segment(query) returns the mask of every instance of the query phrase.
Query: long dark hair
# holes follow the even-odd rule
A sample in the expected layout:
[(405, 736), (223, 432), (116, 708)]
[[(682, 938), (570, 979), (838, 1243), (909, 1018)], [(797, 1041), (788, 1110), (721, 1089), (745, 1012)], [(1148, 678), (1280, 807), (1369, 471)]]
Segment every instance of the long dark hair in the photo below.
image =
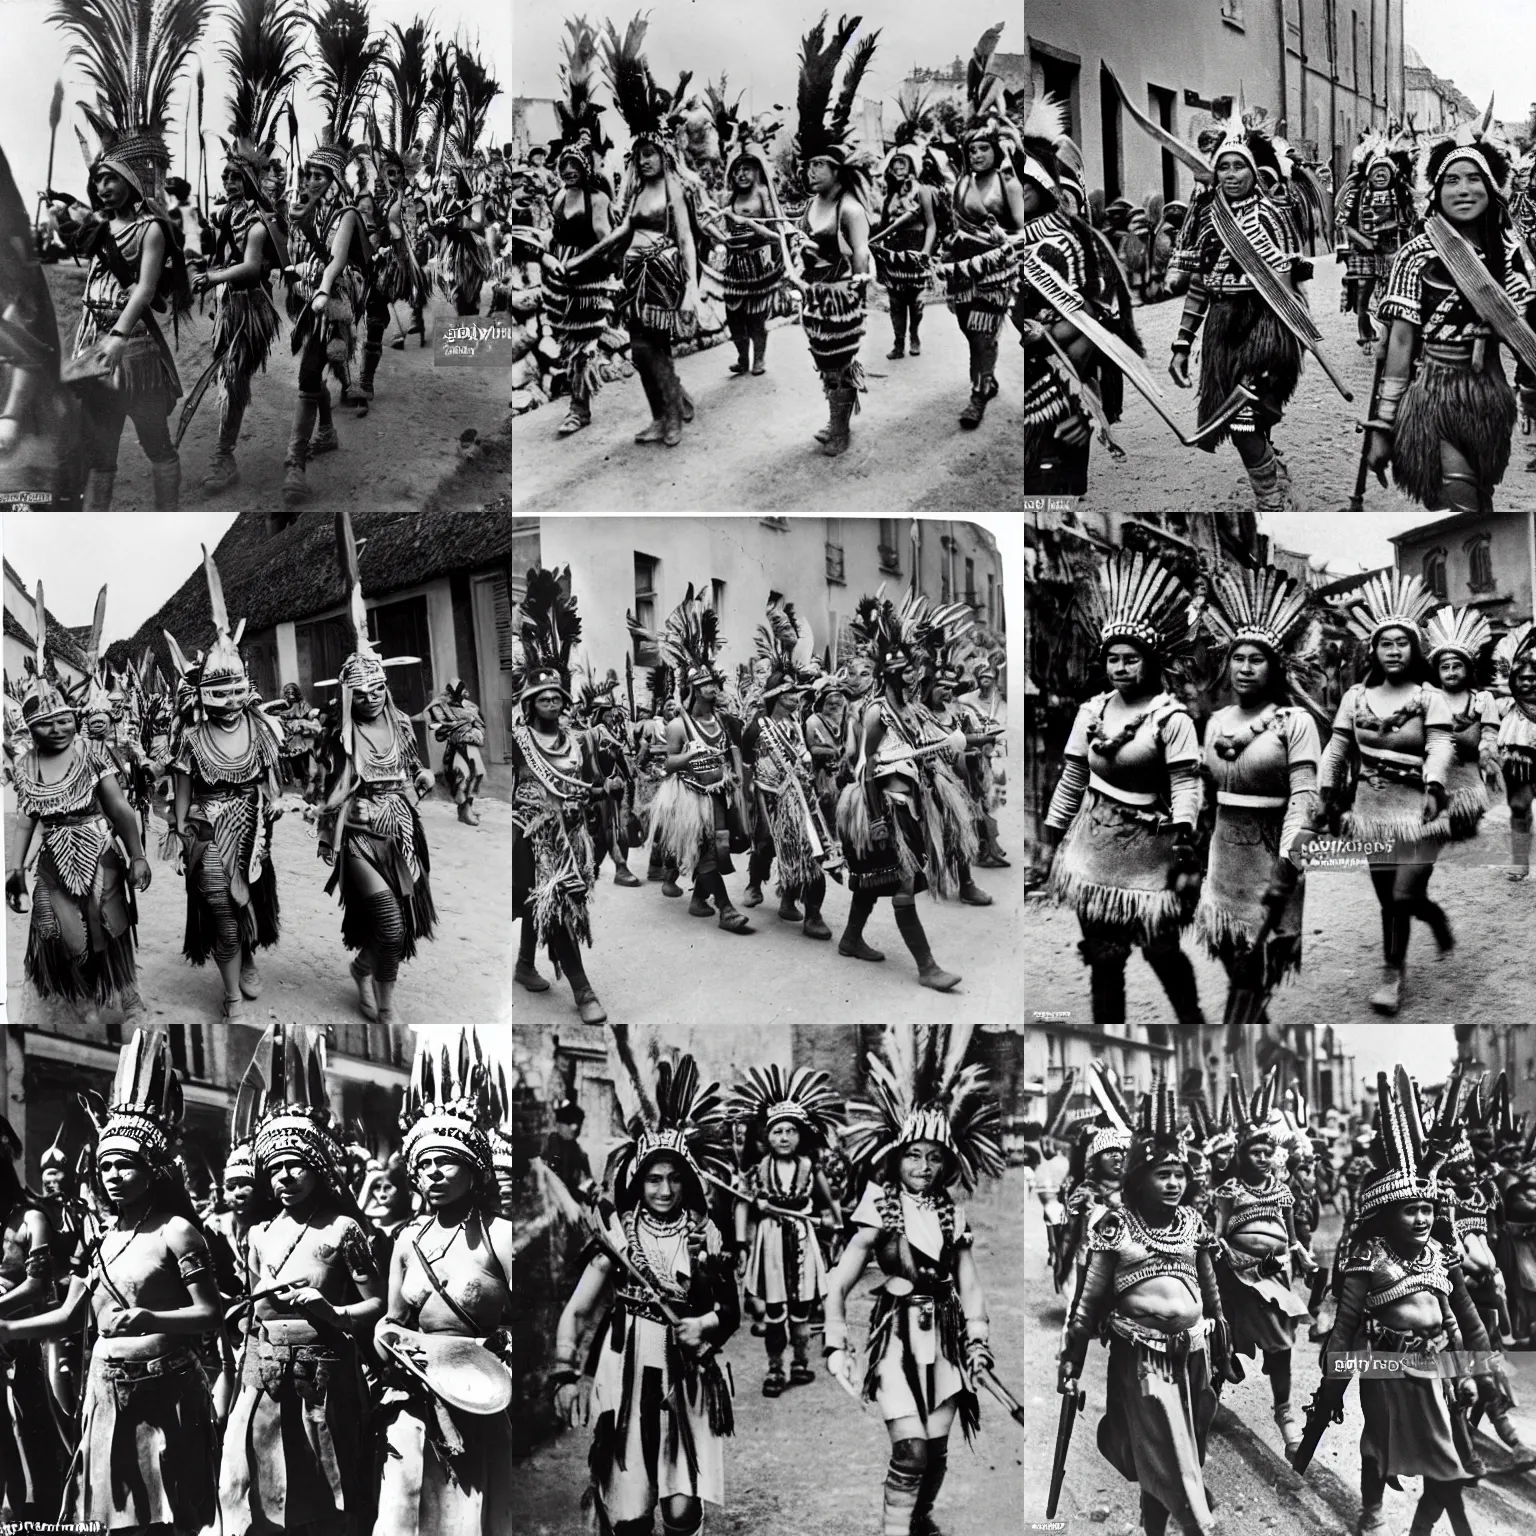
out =
[(1386, 680), (1386, 675), (1378, 659), (1377, 646), (1382, 635), (1389, 629), (1402, 629), (1409, 638), (1411, 652), (1408, 670), (1409, 680), (1415, 683), (1433, 682), (1429, 667), (1423, 652), (1422, 642), (1416, 630), (1406, 625), (1393, 624), (1385, 626), (1367, 644), (1368, 663), (1363, 680), (1365, 687), (1380, 687)]

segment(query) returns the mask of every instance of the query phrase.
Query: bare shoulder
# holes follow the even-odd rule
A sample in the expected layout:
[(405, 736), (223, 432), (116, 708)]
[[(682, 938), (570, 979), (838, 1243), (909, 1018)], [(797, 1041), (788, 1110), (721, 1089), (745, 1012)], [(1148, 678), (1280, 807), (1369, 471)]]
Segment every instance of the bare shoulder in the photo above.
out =
[(167, 1216), (160, 1229), (161, 1233), (170, 1249), (179, 1256), (205, 1250), (207, 1246), (206, 1237), (199, 1228), (182, 1216), (174, 1214)]

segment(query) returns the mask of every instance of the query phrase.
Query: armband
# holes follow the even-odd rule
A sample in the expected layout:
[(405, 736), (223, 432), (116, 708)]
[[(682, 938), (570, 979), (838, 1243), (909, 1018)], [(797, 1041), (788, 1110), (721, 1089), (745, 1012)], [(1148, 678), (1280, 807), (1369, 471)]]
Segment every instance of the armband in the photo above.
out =
[(212, 1254), (204, 1247), (180, 1258), (178, 1262), (178, 1270), (184, 1280), (193, 1280), (213, 1273)]
[(52, 1256), (50, 1250), (44, 1249), (30, 1253), (25, 1263), (25, 1273), (32, 1278), (49, 1278), (52, 1274)]

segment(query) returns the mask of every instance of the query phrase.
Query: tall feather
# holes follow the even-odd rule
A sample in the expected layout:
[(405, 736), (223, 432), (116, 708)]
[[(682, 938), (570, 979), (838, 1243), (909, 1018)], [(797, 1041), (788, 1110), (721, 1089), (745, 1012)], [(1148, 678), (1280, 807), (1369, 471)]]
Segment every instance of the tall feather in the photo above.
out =
[(367, 92), (374, 81), (385, 47), (383, 39), (370, 39), (370, 20), (366, 0), (326, 0), (319, 14), (310, 18), (318, 55), (314, 68), (315, 90), (325, 108), (326, 122), (337, 144), (347, 142), (352, 120), (364, 109)]
[(664, 114), (669, 98), (655, 85), (642, 50), (648, 23), (645, 17), (638, 14), (630, 21), (622, 40), (611, 19), (607, 21), (603, 55), (604, 71), (615, 106), (634, 137), (660, 137), (664, 130)]
[(1002, 81), (991, 71), (991, 60), (1006, 24), (1001, 22), (987, 29), (978, 40), (967, 66), (967, 96), (973, 117), (981, 116), (995, 106), (1001, 108)]
[(455, 60), (459, 86), (453, 136), (454, 146), (463, 160), (471, 159), (484, 132), (492, 102), (503, 90), (478, 55), (461, 43), (455, 43)]
[(349, 513), (345, 508), (336, 510), (335, 529), (338, 559), (347, 583), (348, 619), (353, 632), (354, 646), (361, 651), (368, 645), (367, 616), (360, 575), (358, 549)]
[(428, 101), (429, 87), (427, 52), (430, 33), (426, 22), (417, 17), (407, 28), (393, 22), (389, 28), (394, 43), (381, 56), (380, 65), (388, 80), (394, 105), (392, 147), (401, 154), (421, 137)]
[(304, 17), (292, 0), (229, 0), (226, 13), (231, 23), (230, 35), (218, 50), (234, 82), (228, 101), (231, 133), (259, 145), (271, 144), (277, 136), (277, 121), (285, 98), (308, 68), (302, 35)]
[(219, 573), (205, 545), (202, 545), (206, 578), (209, 591), (211, 611), (216, 634), (221, 639), (230, 639), (230, 629), (226, 603)]
[(841, 16), (829, 44), (825, 39), (826, 13), (802, 38), (800, 75), (797, 90), (797, 119), (796, 152), (799, 160), (806, 161), (818, 154), (831, 142), (828, 131), (827, 112), (831, 101), (837, 65), (862, 18)]
[(829, 139), (835, 143), (843, 143), (846, 139), (859, 87), (872, 59), (880, 33), (878, 29), (861, 38), (847, 61), (842, 81), (829, 123)]
[(85, 649), (85, 653), (91, 670), (96, 670), (101, 648), (101, 640), (104, 629), (108, 586), (104, 584), (97, 595), (89, 641)]

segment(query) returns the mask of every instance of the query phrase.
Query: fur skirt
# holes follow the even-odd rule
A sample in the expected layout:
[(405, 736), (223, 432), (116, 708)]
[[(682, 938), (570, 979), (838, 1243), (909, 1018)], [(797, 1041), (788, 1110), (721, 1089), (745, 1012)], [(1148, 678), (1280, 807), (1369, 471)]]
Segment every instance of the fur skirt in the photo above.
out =
[(1488, 495), (1502, 480), (1510, 460), (1512, 435), (1518, 415), (1517, 399), (1496, 359), (1479, 371), (1426, 359), (1422, 361), (1401, 403), (1394, 436), (1392, 466), (1396, 486), (1431, 511), (1447, 506), (1442, 480), (1441, 443), (1448, 443), (1468, 461), (1481, 492)]
[[(1260, 900), (1268, 887), (1277, 857), (1284, 810), (1220, 805), (1217, 810), (1211, 838), (1208, 866), (1195, 915), (1195, 933), (1215, 959), (1249, 950), (1267, 916)], [(1278, 982), (1282, 973), (1300, 969), (1304, 882), (1298, 882), (1266, 944), (1265, 982), (1270, 986)]]
[(584, 819), (578, 815), (562, 819), (553, 810), (529, 823), (525, 831), (513, 824), (513, 918), (532, 919), (539, 944), (554, 958), (551, 940), (556, 931), (563, 929), (574, 943), (592, 945), (589, 897), (596, 880), (594, 847)]
[(1230, 298), (1212, 297), (1202, 336), (1199, 390), (1199, 422), (1210, 420), (1239, 383), (1246, 383), (1259, 397), (1256, 403), (1239, 412), (1227, 428), (1200, 441), (1199, 447), (1211, 453), (1230, 431), (1267, 431), (1278, 422), (1300, 379), (1302, 346), (1258, 296), (1238, 296)]
[(242, 410), (250, 403), (250, 380), (257, 371), (264, 371), (273, 346), (280, 332), (280, 321), (276, 307), (266, 288), (258, 284), (245, 289), (222, 288), (214, 319), (213, 350), (223, 358), (220, 374), (226, 400), (233, 409)]

